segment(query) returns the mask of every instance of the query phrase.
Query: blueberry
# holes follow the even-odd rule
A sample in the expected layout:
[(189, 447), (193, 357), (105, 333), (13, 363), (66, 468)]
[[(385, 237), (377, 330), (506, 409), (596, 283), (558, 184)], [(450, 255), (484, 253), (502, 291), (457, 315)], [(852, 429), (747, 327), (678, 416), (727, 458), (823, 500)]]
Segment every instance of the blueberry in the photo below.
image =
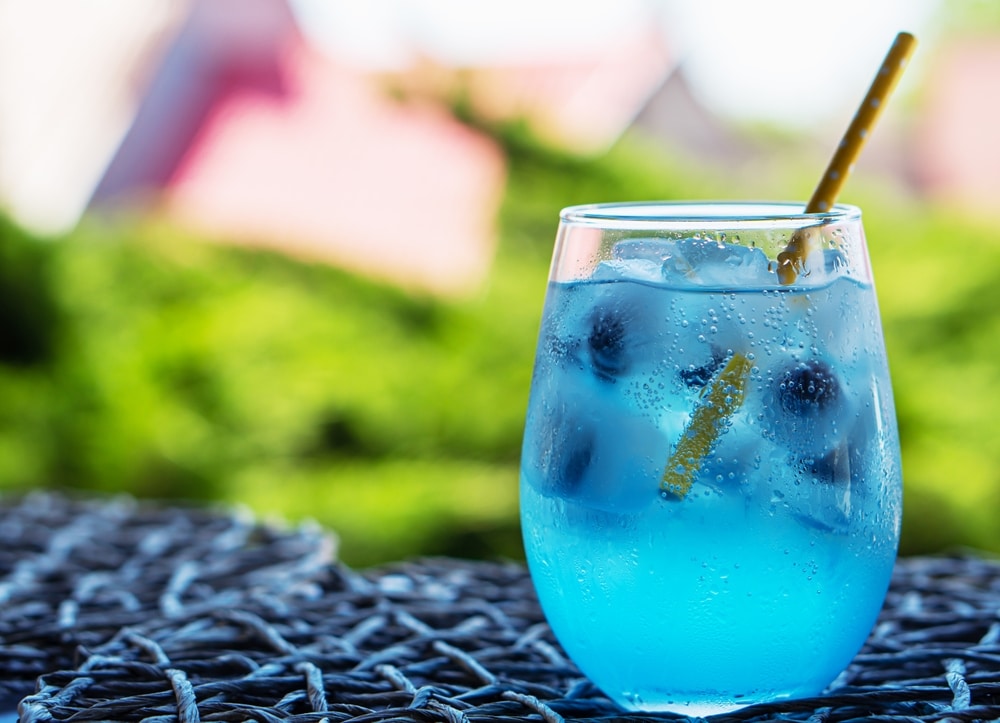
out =
[(696, 368), (689, 368), (680, 370), (679, 375), (683, 382), (689, 387), (705, 387), (714, 377), (724, 360), (723, 356), (717, 352), (714, 352), (710, 361)]
[(564, 496), (572, 496), (578, 492), (593, 461), (596, 438), (592, 430), (568, 423), (566, 417), (559, 413), (551, 420), (541, 444), (539, 462), (546, 488), (552, 493)]
[[(559, 397), (547, 398), (543, 394), (531, 403), (535, 405), (536, 413), (528, 416), (525, 432), (524, 462), (527, 468), (538, 470), (538, 486), (543, 493), (565, 496), (574, 496), (583, 485), (594, 459), (597, 440), (596, 430), (584, 420)], [(537, 387), (541, 392), (545, 387)]]
[(828, 365), (818, 360), (810, 360), (797, 364), (783, 373), (778, 380), (778, 396), (781, 407), (785, 412), (798, 416), (814, 416), (835, 404), (841, 395), (839, 383)]
[(579, 488), (593, 459), (593, 440), (587, 438), (575, 437), (568, 440), (555, 465), (555, 479), (552, 480), (554, 489), (561, 494), (568, 494)]
[(591, 363), (597, 376), (606, 380), (611, 380), (627, 371), (628, 361), (626, 350), (626, 330), (627, 322), (616, 309), (598, 308), (592, 316), (590, 331), (587, 340)]

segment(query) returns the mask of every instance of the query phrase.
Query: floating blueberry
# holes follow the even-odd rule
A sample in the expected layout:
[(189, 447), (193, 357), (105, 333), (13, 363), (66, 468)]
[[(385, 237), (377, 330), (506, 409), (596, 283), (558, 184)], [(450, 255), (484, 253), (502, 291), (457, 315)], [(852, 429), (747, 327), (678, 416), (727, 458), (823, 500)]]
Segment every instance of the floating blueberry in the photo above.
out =
[(680, 370), (679, 375), (683, 382), (689, 387), (705, 387), (714, 377), (724, 360), (723, 356), (717, 352), (713, 352), (711, 360), (705, 364), (695, 368), (688, 368)]
[(585, 419), (586, 413), (558, 395), (546, 397), (540, 392), (553, 390), (544, 386), (537, 386), (541, 396), (535, 401), (539, 415), (529, 415), (526, 425), (525, 440), (525, 460), (529, 466), (540, 471), (539, 483), (543, 492), (564, 496), (575, 496), (582, 486), (595, 456), (596, 431)]
[(569, 497), (578, 495), (595, 457), (596, 432), (558, 398), (548, 400), (540, 398), (536, 402), (539, 415), (529, 415), (526, 423), (524, 457), (526, 467), (538, 471), (537, 486), (543, 493)]
[(621, 312), (613, 308), (600, 307), (592, 315), (590, 331), (587, 339), (591, 362), (594, 370), (601, 379), (611, 380), (625, 372), (629, 366), (626, 350), (626, 331), (627, 321), (622, 318)]
[(817, 360), (809, 360), (797, 364), (783, 373), (778, 380), (778, 396), (782, 409), (788, 413), (798, 416), (811, 416), (816, 415), (836, 403), (841, 393), (839, 384), (831, 369), (824, 362)]

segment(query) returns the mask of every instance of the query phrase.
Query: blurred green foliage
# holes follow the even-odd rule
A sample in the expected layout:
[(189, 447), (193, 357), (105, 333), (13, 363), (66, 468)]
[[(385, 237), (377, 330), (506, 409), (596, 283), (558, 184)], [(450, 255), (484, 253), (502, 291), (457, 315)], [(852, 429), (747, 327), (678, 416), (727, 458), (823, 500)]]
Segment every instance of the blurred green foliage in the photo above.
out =
[(1000, 5), (993, 0), (944, 0), (936, 13), (936, 17), (944, 30), (953, 33), (961, 33), (967, 35), (994, 32), (1000, 27)]
[[(499, 220), (500, 242), (489, 284), (472, 298), (444, 299), (415, 295), (324, 266), (191, 238), (153, 222), (107, 227), (90, 220), (65, 239), (34, 239), (7, 222), (0, 229), (0, 488), (57, 487), (171, 498), (241, 502), (261, 514), (317, 519), (342, 535), (342, 557), (353, 566), (421, 554), (519, 557), (516, 468), (535, 341), (558, 210), (565, 205), (608, 200), (767, 196), (768, 179), (750, 178), (745, 188), (725, 174), (697, 168), (629, 137), (601, 158), (578, 158), (537, 147), (515, 132), (500, 135), (509, 156), (509, 187)], [(962, 544), (1000, 551), (1000, 531), (992, 513), (1000, 499), (997, 340), (1000, 336), (1000, 240), (994, 227), (904, 199), (874, 186), (852, 200), (863, 206), (883, 312), (903, 441), (906, 488), (903, 552), (924, 552)]]

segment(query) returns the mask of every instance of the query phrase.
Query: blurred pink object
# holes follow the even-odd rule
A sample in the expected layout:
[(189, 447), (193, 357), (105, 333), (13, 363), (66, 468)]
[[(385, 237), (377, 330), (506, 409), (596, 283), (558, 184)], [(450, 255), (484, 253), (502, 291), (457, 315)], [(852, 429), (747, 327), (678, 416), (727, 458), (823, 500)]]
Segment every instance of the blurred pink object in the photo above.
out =
[(396, 102), (359, 72), (335, 63), (306, 45), (284, 0), (210, 0), (196, 3), (153, 78), (132, 125), (93, 194), (90, 205), (97, 210), (151, 203), (191, 228), (219, 240), (268, 246), (309, 258), (331, 262), (406, 286), (446, 293), (462, 293), (478, 285), (488, 272), (495, 242), (494, 219), (503, 191), (505, 172), (503, 154), (493, 141), (456, 121), (444, 110), (432, 105)]
[(488, 272), (494, 241), (493, 219), (501, 197), (505, 173), (502, 154), (492, 141), (460, 124), (439, 107), (403, 105), (390, 100), (358, 75), (298, 46), (286, 55), (284, 92), (277, 96), (246, 90), (233, 92), (208, 115), (196, 141), (174, 173), (164, 198), (171, 213), (216, 236), (274, 246), (289, 252), (328, 260), (406, 285), (457, 293), (478, 285)]
[(914, 151), (911, 163), (921, 190), (928, 196), (960, 208), (966, 213), (996, 219), (1000, 213), (1000, 137), (996, 132), (997, 118), (1000, 114), (1000, 94), (993, 90), (1000, 72), (1000, 44), (994, 35), (968, 37), (946, 44), (940, 49), (924, 85), (921, 113), (916, 114)]

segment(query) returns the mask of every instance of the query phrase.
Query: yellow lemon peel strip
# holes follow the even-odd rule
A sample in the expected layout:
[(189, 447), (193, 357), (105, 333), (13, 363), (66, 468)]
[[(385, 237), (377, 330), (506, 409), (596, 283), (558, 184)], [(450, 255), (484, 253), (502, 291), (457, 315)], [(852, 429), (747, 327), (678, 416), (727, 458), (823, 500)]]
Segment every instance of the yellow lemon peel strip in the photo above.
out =
[(710, 452), (721, 431), (721, 426), (742, 405), (747, 380), (753, 363), (742, 354), (735, 352), (713, 383), (702, 403), (694, 412), (667, 463), (660, 485), (661, 491), (683, 499), (691, 487), (704, 459)]

